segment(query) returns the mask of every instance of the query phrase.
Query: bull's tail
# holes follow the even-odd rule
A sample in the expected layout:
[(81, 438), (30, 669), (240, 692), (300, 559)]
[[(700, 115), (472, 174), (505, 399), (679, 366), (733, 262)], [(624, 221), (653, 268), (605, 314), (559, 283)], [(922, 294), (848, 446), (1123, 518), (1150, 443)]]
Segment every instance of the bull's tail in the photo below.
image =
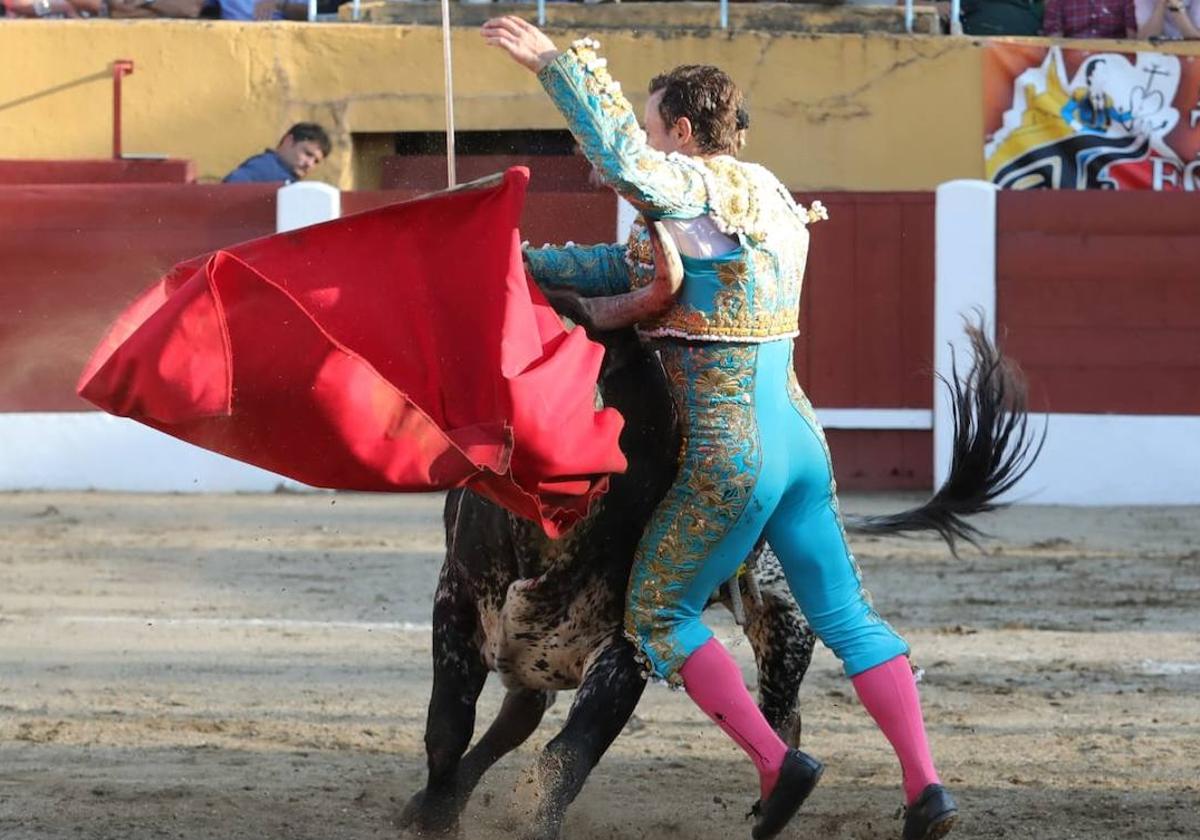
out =
[(983, 533), (964, 517), (1005, 506), (995, 500), (1013, 487), (1024, 476), (1038, 457), (1045, 439), (1044, 427), (1039, 435), (1028, 430), (1025, 380), (1014, 362), (1002, 356), (978, 325), (967, 323), (966, 330), (973, 352), (973, 364), (962, 381), (952, 358), (951, 380), (938, 376), (949, 389), (953, 405), (954, 437), (950, 469), (945, 482), (924, 505), (904, 512), (882, 516), (847, 516), (845, 524), (849, 532), (864, 534), (888, 534), (919, 531), (936, 531), (954, 551), (959, 538), (976, 545)]

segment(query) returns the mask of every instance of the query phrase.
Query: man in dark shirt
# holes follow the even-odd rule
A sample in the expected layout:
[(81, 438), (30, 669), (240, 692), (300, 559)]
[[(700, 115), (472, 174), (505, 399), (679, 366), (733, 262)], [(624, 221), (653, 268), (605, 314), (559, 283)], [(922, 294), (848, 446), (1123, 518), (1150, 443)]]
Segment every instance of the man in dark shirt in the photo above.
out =
[(990, 36), (1020, 35), (1035, 36), (1041, 33), (1043, 18), (1043, 0), (962, 0), (961, 13), (964, 32), (969, 35)]
[(226, 176), (223, 181), (227, 183), (266, 182), (280, 182), (289, 183), (301, 179), (322, 162), (331, 150), (331, 139), (322, 127), (314, 123), (299, 123), (292, 126), (280, 141), (275, 149), (267, 149), (262, 153), (249, 158)]
[(1046, 0), (1044, 12), (1043, 34), (1052, 37), (1085, 38), (1135, 38), (1138, 28), (1134, 0)]

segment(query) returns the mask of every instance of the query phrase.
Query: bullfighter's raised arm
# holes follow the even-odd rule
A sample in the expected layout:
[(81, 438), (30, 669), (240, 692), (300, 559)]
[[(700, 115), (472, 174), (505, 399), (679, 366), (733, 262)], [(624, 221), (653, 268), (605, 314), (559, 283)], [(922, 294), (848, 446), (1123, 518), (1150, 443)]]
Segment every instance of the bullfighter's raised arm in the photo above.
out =
[(597, 42), (586, 39), (576, 42), (538, 72), (538, 79), (564, 117), (587, 158), (597, 169), (608, 184), (650, 218), (695, 218), (708, 212), (708, 201), (703, 169), (685, 155), (664, 153), (652, 148), (619, 84), (608, 74), (606, 60), (596, 54)]

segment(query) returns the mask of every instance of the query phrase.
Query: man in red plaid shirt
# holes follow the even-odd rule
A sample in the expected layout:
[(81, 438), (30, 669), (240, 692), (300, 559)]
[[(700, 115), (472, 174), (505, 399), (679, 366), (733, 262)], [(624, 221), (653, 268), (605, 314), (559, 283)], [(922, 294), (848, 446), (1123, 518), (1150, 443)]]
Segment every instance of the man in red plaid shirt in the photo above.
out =
[(1043, 34), (1052, 37), (1089, 38), (1134, 38), (1137, 34), (1137, 24), (1134, 0), (1046, 0), (1044, 9)]

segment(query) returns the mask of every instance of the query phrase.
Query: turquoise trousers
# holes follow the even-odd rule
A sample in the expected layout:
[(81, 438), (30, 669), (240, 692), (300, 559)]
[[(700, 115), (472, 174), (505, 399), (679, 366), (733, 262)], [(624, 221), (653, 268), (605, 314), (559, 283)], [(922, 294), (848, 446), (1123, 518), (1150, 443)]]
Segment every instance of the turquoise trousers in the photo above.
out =
[(713, 636), (701, 620), (702, 609), (719, 585), (734, 575), (763, 535), (781, 562), (790, 588), (815, 633), (838, 657), (850, 677), (909, 651), (906, 643), (876, 614), (862, 585), (861, 574), (848, 546), (838, 506), (828, 447), (811, 406), (794, 377), (791, 338), (758, 344), (662, 342), (659, 350), (682, 426), (684, 436), (677, 479), (654, 513), (638, 547), (628, 593), (625, 634), (638, 645), (654, 676), (678, 684), (677, 672), (689, 655)]

